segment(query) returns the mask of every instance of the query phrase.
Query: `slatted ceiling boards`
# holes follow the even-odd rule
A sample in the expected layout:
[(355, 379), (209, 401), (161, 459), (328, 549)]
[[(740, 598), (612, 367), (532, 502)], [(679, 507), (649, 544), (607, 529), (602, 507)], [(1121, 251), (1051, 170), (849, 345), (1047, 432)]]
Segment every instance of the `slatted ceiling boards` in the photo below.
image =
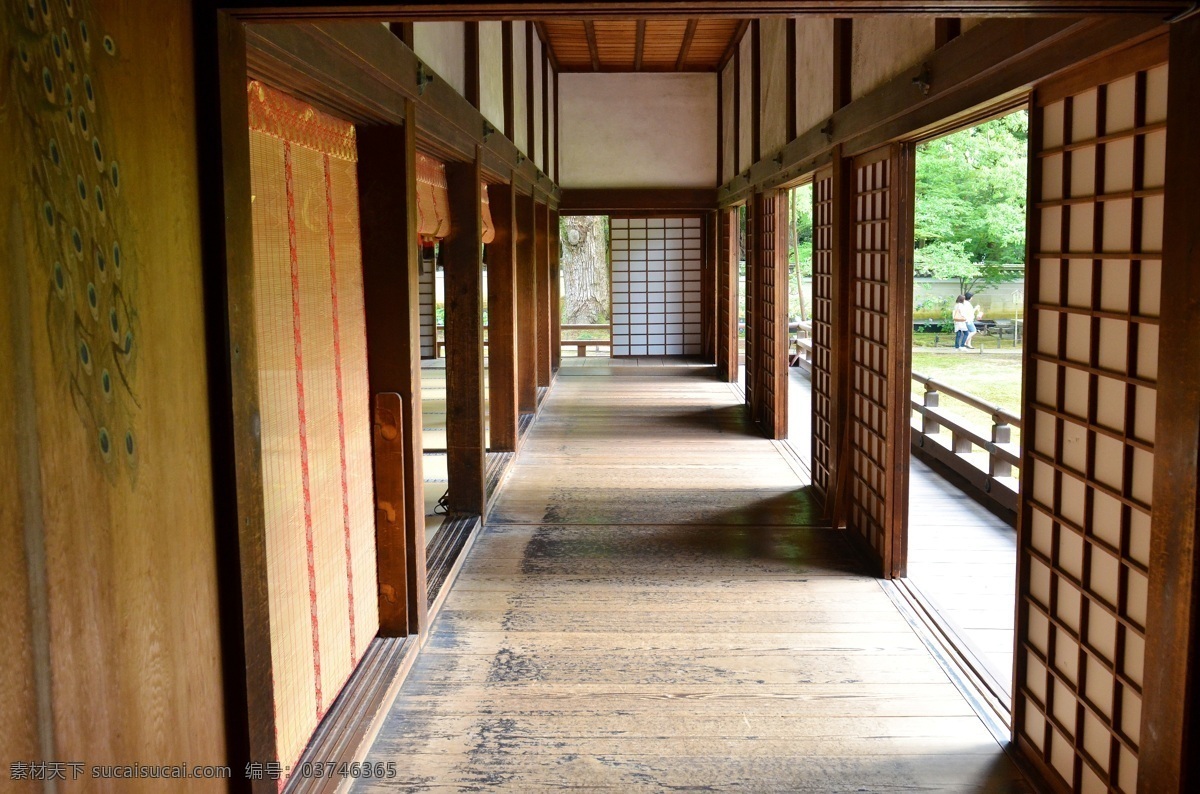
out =
[(850, 367), (848, 516), (847, 527), (858, 536), (878, 564), (883, 576), (893, 576), (900, 562), (894, 553), (897, 542), (902, 542), (906, 519), (907, 421), (908, 382), (900, 376), (900, 361), (907, 359), (907, 338), (895, 332), (895, 319), (905, 315), (906, 277), (898, 260), (900, 173), (899, 148), (891, 145), (855, 159), (853, 172), (852, 267), (850, 286), (852, 346)]
[[(562, 71), (716, 71), (740, 25), (739, 19), (673, 19), (632, 20), (598, 19), (591, 22), (597, 61), (592, 61), (592, 49), (584, 21), (548, 19), (540, 23), (546, 34), (548, 43)], [(638, 24), (644, 26), (641, 48), (640, 69), (638, 58)]]
[(813, 484), (824, 500), (828, 498), (831, 487), (830, 449), (834, 441), (832, 437), (832, 366), (833, 362), (832, 339), (833, 279), (833, 177), (831, 168), (816, 174), (813, 185), (812, 341), (812, 474)]
[(1033, 213), (1031, 217), (1027, 343), (1036, 350), (1026, 368), (1023, 409), (1029, 442), (1024, 453), (1021, 515), (1015, 732), (1022, 747), (1075, 791), (1136, 791), (1147, 609), (1162, 238), (1167, 66), (1160, 65), (1057, 99), (1039, 87), (1031, 119)]

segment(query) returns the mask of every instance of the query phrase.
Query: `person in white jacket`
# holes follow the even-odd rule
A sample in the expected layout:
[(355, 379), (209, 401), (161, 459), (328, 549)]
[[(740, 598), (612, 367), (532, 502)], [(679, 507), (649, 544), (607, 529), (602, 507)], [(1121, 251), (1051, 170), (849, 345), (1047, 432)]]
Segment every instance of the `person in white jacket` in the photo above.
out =
[(964, 296), (964, 311), (966, 322), (967, 334), (964, 346), (968, 351), (976, 349), (970, 344), (977, 331), (975, 320), (982, 315), (981, 309), (978, 309), (971, 303), (974, 293), (968, 291)]

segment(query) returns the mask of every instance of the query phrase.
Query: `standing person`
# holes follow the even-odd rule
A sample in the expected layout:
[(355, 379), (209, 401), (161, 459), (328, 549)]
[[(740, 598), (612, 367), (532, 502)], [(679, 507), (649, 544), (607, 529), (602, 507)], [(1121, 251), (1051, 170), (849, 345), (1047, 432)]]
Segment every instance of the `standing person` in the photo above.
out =
[(964, 311), (966, 318), (967, 334), (964, 347), (969, 350), (976, 349), (971, 345), (971, 341), (977, 332), (976, 322), (977, 314), (982, 314), (971, 302), (974, 292), (968, 292), (964, 294), (965, 307)]
[(967, 312), (967, 308), (968, 304), (964, 295), (958, 295), (954, 304), (952, 317), (953, 317), (955, 333), (955, 343), (954, 347), (957, 353), (962, 350), (968, 337)]

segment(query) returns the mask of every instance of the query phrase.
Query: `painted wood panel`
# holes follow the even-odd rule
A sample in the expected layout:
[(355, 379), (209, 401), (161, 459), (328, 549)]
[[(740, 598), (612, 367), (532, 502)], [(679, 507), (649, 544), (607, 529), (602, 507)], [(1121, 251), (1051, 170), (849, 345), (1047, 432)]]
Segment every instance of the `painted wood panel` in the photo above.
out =
[(1035, 102), (1030, 133), (1034, 158), (1027, 291), (1027, 360), (1023, 404), (1025, 446), (1020, 510), (1017, 673), (1015, 732), (1023, 748), (1073, 790), (1136, 790), (1141, 732), (1142, 690), (1144, 676), (1154, 456), (1159, 323), (1163, 308), (1161, 278), (1167, 67), (1163, 65), (1085, 88), (1052, 103)]
[(612, 292), (612, 355), (617, 356), (660, 355), (698, 355), (701, 351), (701, 310), (702, 217), (669, 218), (611, 218)]
[(869, 93), (907, 69), (918, 65), (935, 50), (934, 17), (880, 16), (854, 17), (853, 32), (851, 84), (852, 99), (856, 99)]
[(832, 19), (804, 16), (797, 19), (797, 67), (796, 84), (797, 132), (802, 133), (820, 125), (833, 113), (833, 54), (834, 24)]
[(465, 22), (418, 22), (413, 24), (414, 52), (459, 94), (465, 94), (466, 76), (465, 51)]
[[(7, 4), (0, 13), (7, 78), (0, 127), (9, 154), (0, 165), (0, 205), (3, 209), (5, 293), (0, 299), (0, 382), (5, 416), (0, 422), (0, 549), (6, 659), (0, 667), (1, 726), (7, 779), (9, 762), (55, 760), (107, 764), (166, 758), (212, 765), (226, 760), (217, 598), (217, 558), (208, 413), (207, 355), (203, 320), (191, 13), (184, 7), (149, 8), (105, 0), (51, 0), (38, 4)], [(31, 651), (46, 686), (41, 700), (33, 698)], [(120, 791), (162, 790), (153, 781), (124, 781)], [(32, 746), (39, 727), (48, 742), (38, 751)]]

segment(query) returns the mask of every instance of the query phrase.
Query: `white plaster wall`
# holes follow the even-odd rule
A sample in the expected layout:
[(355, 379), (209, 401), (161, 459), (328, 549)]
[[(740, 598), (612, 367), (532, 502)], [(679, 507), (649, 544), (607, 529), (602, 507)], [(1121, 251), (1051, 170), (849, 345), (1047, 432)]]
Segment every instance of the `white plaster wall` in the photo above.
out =
[(526, 24), (518, 21), (513, 23), (513, 50), (514, 72), (513, 82), (514, 94), (514, 143), (519, 150), (527, 154), (529, 150), (528, 141), (527, 107), (527, 47)]
[(852, 98), (856, 99), (870, 92), (911, 67), (918, 65), (935, 50), (935, 21), (933, 17), (886, 16), (866, 16), (853, 18), (853, 32), (851, 90)]
[(437, 23), (415, 23), (413, 33), (415, 54), (461, 95), (465, 93), (465, 37), (464, 22), (439, 22)]
[(505, 126), (503, 84), (504, 86), (503, 63), (503, 27), (501, 22), (480, 22), (479, 27), (480, 97), (480, 111), (493, 125), (497, 130), (503, 131)]
[(545, 159), (543, 131), (543, 118), (544, 114), (543, 99), (543, 59), (542, 42), (536, 32), (531, 39), (531, 44), (533, 48), (533, 95), (532, 99), (534, 111), (533, 116), (534, 125), (531, 134), (529, 149), (535, 153), (534, 161), (536, 165), (545, 171)]
[(764, 156), (772, 154), (787, 143), (787, 27), (792, 24), (792, 19), (784, 17), (771, 17), (762, 19), (760, 26), (761, 87), (761, 149)]
[(712, 73), (565, 73), (560, 76), (561, 145), (560, 166), (562, 171), (560, 183), (564, 188), (622, 188), (711, 187), (716, 184), (716, 75)]
[(736, 76), (733, 65), (732, 59), (723, 70), (720, 77), (721, 83), (722, 105), (720, 109), (722, 130), (722, 154), (723, 172), (720, 180), (722, 184), (729, 181), (736, 172), (736, 165), (734, 161), (734, 135), (736, 110), (734, 106), (734, 89)]
[(558, 176), (554, 171), (554, 167), (556, 151), (556, 144), (555, 135), (557, 119), (555, 81), (555, 73), (552, 65), (549, 70), (549, 103), (547, 109), (549, 117), (549, 149), (547, 153), (547, 164), (544, 170), (556, 181)]
[(833, 111), (833, 50), (834, 22), (832, 18), (802, 17), (797, 20), (797, 79), (796, 83), (797, 133), (802, 134), (816, 126), (822, 126), (824, 121)]
[(739, 154), (737, 170), (740, 174), (753, 164), (753, 120), (752, 73), (753, 57), (752, 36), (749, 29), (741, 40), (738, 59), (739, 63), (740, 98), (739, 117), (740, 129)]

